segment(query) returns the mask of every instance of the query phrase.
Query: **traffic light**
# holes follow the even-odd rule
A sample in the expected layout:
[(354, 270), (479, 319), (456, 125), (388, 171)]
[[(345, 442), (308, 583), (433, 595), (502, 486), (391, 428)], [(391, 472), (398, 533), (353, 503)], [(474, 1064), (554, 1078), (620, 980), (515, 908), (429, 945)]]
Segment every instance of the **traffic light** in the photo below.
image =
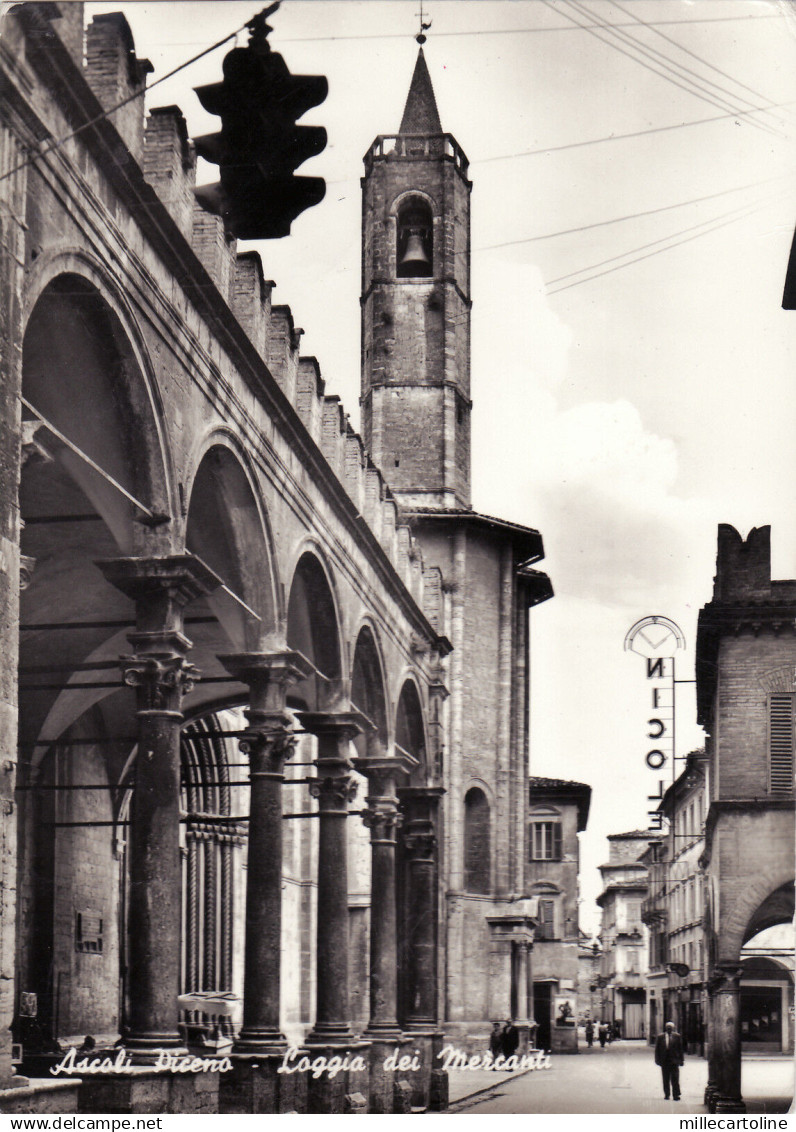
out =
[(323, 178), (294, 176), (294, 169), (326, 148), (327, 134), (323, 127), (296, 125), (296, 121), (310, 108), (324, 102), (329, 88), (324, 76), (292, 75), (280, 54), (273, 53), (266, 39), (270, 29), (264, 20), (279, 6), (276, 2), (248, 23), (251, 33), (248, 46), (231, 50), (223, 60), (224, 81), (195, 89), (203, 108), (221, 118), (221, 132), (195, 139), (197, 154), (220, 168), (220, 182), (194, 190), (202, 208), (224, 217), (229, 231), (238, 239), (271, 239), (289, 235), (293, 219), (322, 200), (326, 192)]

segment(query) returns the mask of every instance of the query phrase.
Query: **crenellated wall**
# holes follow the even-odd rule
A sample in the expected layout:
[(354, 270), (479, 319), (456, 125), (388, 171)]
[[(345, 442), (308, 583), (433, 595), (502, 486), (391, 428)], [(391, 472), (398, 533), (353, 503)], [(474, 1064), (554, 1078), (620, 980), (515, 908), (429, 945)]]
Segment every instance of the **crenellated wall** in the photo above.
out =
[[(296, 325), (290, 305), (272, 303), (273, 280), (266, 280), (258, 251), (237, 252), (237, 241), (227, 233), (223, 219), (204, 211), (195, 200), (196, 156), (181, 110), (175, 106), (153, 108), (146, 116), (143, 96), (114, 113), (111, 119), (152, 187), (207, 271), (215, 285), (336, 476), (375, 535), (398, 574), (422, 609), (424, 569), (421, 551), (408, 526), (401, 524), (400, 512), (379, 469), (373, 466), (361, 436), (352, 429), (339, 396), (328, 393), (317, 359), (299, 354), (303, 330)], [(136, 57), (130, 26), (120, 13), (97, 15), (86, 30), (85, 78), (104, 107), (110, 109), (127, 96), (143, 90), (152, 65)], [(62, 24), (73, 57), (78, 58), (79, 42), (76, 15)]]

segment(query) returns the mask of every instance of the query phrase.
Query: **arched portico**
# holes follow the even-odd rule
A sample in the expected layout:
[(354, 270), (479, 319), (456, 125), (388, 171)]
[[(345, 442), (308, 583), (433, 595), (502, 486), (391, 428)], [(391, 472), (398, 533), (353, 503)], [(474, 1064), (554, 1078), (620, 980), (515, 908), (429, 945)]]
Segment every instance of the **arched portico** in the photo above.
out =
[(114, 832), (120, 777), (135, 742), (134, 695), (119, 677), (119, 655), (130, 651), (127, 634), (136, 624), (130, 601), (103, 577), (96, 561), (125, 555), (155, 555), (169, 550), (171, 485), (168, 459), (149, 366), (127, 312), (86, 262), (67, 256), (36, 272), (22, 346), (23, 462), (19, 500), (27, 583), (21, 596), (19, 692), (19, 889), (26, 897), (19, 925), (19, 985), (35, 991), (41, 1004), (34, 1040), (43, 1045), (57, 1022), (61, 1033), (112, 1032), (119, 1022), (118, 980), (120, 937), (117, 929), (118, 873)]

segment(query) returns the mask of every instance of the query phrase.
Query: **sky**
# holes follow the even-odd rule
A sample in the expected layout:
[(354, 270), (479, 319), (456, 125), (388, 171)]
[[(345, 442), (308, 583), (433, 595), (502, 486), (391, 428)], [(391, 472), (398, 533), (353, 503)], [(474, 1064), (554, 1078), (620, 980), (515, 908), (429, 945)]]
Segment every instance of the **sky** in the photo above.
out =
[[(718, 523), (731, 523), (742, 533), (771, 523), (774, 577), (796, 578), (795, 469), (796, 314), (779, 309), (796, 214), (793, 141), (796, 119), (796, 5), (773, 0), (423, 0), (428, 39), (424, 48), (442, 121), (469, 156), (472, 182), (473, 507), (541, 530), (556, 598), (532, 611), (531, 774), (585, 781), (594, 787), (588, 830), (582, 837), (581, 924), (589, 932), (598, 926), (599, 864), (607, 860), (606, 834), (647, 827), (647, 797), (672, 767), (655, 774), (645, 766), (649, 693), (642, 658), (622, 650), (626, 631), (641, 617), (658, 614), (675, 620), (687, 641), (677, 660), (678, 680), (693, 679), (697, 611), (711, 598)], [(326, 199), (296, 221), (289, 238), (256, 244), (279, 303), (288, 303), (304, 333), (302, 353), (317, 356), (329, 391), (340, 395), (355, 427), (359, 420), (360, 185), (363, 155), (376, 135), (397, 132), (417, 53), (419, 0), (286, 0), (272, 19), (271, 43), (294, 73), (326, 74), (330, 95), (302, 121), (327, 128), (327, 149), (300, 170), (327, 179)], [(149, 84), (243, 24), (261, 5), (243, 0), (86, 4), (87, 14), (123, 9), (132, 27), (138, 54), (155, 65)], [(202, 111), (192, 87), (219, 80), (229, 43), (150, 91), (147, 106), (180, 105), (193, 137), (216, 131), (220, 121)], [(678, 756), (703, 744), (691, 683), (677, 685), (676, 744)], [(216, 170), (200, 162), (199, 181), (214, 181)]]

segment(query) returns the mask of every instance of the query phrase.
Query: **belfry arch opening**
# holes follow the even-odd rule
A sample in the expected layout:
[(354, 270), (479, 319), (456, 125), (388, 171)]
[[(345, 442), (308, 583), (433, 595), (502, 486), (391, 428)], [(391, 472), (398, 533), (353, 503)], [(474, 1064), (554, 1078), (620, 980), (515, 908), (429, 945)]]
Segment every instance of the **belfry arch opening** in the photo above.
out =
[(403, 203), (398, 213), (396, 233), (396, 273), (398, 278), (424, 278), (433, 276), (433, 219), (430, 207), (424, 199), (413, 198)]

